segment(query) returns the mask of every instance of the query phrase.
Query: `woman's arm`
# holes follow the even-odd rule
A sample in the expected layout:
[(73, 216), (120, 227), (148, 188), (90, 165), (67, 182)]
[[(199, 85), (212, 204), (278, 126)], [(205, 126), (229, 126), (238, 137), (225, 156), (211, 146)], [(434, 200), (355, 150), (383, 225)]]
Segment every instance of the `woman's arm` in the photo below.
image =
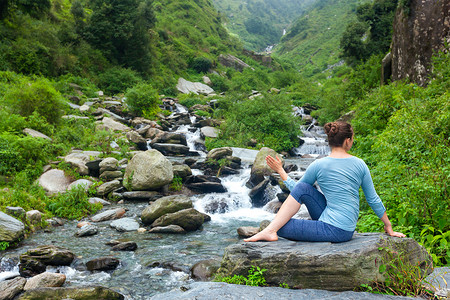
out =
[(274, 156), (276, 157), (274, 159), (273, 157), (269, 155), (265, 158), (268, 166), (273, 170), (278, 173), (283, 181), (286, 181), (288, 178), (288, 176), (284, 169), (283, 170), (282, 162), (278, 156)]
[(384, 229), (386, 233), (390, 236), (399, 237), (405, 237), (405, 234), (398, 232), (394, 232), (392, 228), (391, 222), (390, 222), (386, 213), (385, 211), (383, 215), (381, 218), (384, 224)]

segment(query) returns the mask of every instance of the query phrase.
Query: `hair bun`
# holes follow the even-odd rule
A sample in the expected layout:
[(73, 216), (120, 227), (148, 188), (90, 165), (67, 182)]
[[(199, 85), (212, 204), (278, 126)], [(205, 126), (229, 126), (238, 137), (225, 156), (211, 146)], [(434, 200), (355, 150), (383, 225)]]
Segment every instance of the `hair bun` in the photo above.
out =
[(324, 127), (325, 133), (329, 136), (333, 136), (337, 134), (339, 130), (338, 125), (336, 122), (330, 122), (324, 125)]

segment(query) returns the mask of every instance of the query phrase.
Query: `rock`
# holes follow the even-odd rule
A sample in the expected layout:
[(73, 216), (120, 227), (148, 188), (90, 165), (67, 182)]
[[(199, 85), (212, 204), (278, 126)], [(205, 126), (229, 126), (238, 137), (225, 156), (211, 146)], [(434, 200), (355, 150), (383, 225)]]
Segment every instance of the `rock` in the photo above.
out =
[(139, 233), (144, 233), (148, 230), (145, 228), (141, 227), (136, 231)]
[(120, 262), (117, 258), (109, 257), (102, 257), (95, 259), (91, 260), (86, 263), (86, 266), (89, 271), (103, 271), (112, 270), (116, 269)]
[(26, 283), (24, 287), (25, 292), (26, 291), (32, 289), (47, 287), (60, 287), (65, 283), (66, 279), (66, 275), (58, 273), (54, 273), (46, 272), (35, 276), (29, 279)]
[(50, 219), (47, 219), (46, 222), (48, 222), (51, 226), (56, 227), (65, 225), (64, 224), (64, 220), (60, 218), (54, 217)]
[(264, 220), (260, 222), (259, 229), (261, 231), (265, 229), (265, 228), (272, 222), (268, 220)]
[(189, 208), (172, 213), (166, 214), (159, 218), (154, 221), (151, 226), (154, 227), (161, 227), (171, 225), (177, 225), (181, 227), (187, 231), (194, 231), (200, 228), (203, 223), (204, 223), (205, 219), (203, 214), (193, 208)]
[(42, 220), (42, 213), (38, 210), (31, 210), (26, 212), (26, 216), (27, 218), (33, 226), (34, 225), (40, 223)]
[(173, 179), (173, 170), (172, 165), (169, 160), (162, 155), (158, 150), (148, 150), (147, 151), (136, 154), (127, 165), (124, 177), (124, 185), (131, 190), (156, 190), (167, 184), (171, 183)]
[(271, 88), (270, 91), (270, 93), (277, 94), (281, 93), (280, 92), (280, 89), (275, 88)]
[(221, 198), (223, 199), (218, 198), (220, 199), (215, 199), (207, 204), (204, 208), (205, 212), (215, 214), (220, 213), (224, 213), (228, 211), (229, 206), (226, 199)]
[(323, 290), (303, 289), (289, 289), (278, 287), (261, 287), (241, 285), (229, 284), (222, 282), (196, 282), (182, 288), (163, 293), (158, 294), (150, 298), (150, 300), (194, 300), (216, 300), (225, 299), (236, 300), (240, 299), (251, 300), (270, 300), (274, 299), (291, 300), (305, 299), (312, 300), (321, 300), (325, 299), (330, 300), (410, 300), (413, 298), (387, 295), (382, 295), (349, 291), (345, 292), (336, 292)]
[(29, 250), (20, 256), (20, 262), (21, 264), (27, 261), (37, 261), (41, 262), (46, 265), (61, 266), (65, 266), (71, 264), (75, 257), (74, 253), (67, 249), (62, 247), (51, 245), (43, 245), (33, 249)]
[(302, 121), (303, 121), (305, 125), (309, 125), (312, 124), (313, 120), (312, 116), (308, 115), (303, 115), (302, 117)]
[(137, 248), (137, 244), (134, 242), (124, 242), (116, 245), (111, 248), (112, 251), (135, 251)]
[(87, 221), (82, 221), (77, 224), (77, 228), (80, 228), (86, 225), (91, 225), (91, 223)]
[(71, 190), (76, 187), (80, 186), (84, 187), (85, 191), (88, 191), (90, 186), (94, 183), (93, 182), (89, 180), (85, 179), (80, 179), (73, 182), (68, 186), (67, 190)]
[(95, 197), (93, 197), (88, 199), (89, 203), (93, 204), (100, 203), (103, 205), (111, 205), (111, 203), (101, 198)]
[(98, 227), (94, 225), (89, 224), (89, 225), (82, 226), (78, 231), (77, 230), (76, 236), (81, 237), (90, 236), (94, 235), (98, 233)]
[(186, 233), (186, 232), (181, 226), (175, 225), (167, 225), (169, 226), (159, 227), (150, 228), (149, 233), (160, 233), (175, 234), (179, 234)]
[(182, 195), (172, 195), (174, 196), (169, 196), (158, 199), (143, 210), (141, 214), (141, 219), (144, 224), (152, 224), (155, 220), (164, 215), (169, 213), (173, 213), (181, 210), (194, 207), (193, 206), (192, 202), (188, 196)]
[(0, 241), (10, 242), (14, 242), (18, 240), (22, 237), (23, 237), (25, 231), (25, 227), (23, 223), (20, 221), (2, 212), (0, 212)]
[(256, 156), (251, 171), (251, 175), (249, 180), (246, 185), (250, 188), (254, 187), (263, 181), (264, 181), (264, 176), (267, 176), (273, 173), (273, 170), (266, 164), (265, 157), (270, 154), (273, 157), (278, 156), (283, 162), (283, 158), (277, 153), (273, 150), (266, 147), (262, 147)]
[(90, 108), (91, 107), (85, 104), (83, 104), (83, 105), (79, 107), (80, 112), (85, 112), (89, 111)]
[(219, 129), (213, 127), (205, 126), (207, 127), (202, 127), (200, 131), (203, 138), (208, 137), (213, 138), (217, 138), (220, 131), (219, 130)]
[(106, 171), (117, 171), (118, 169), (118, 161), (116, 158), (110, 157), (108, 157), (104, 159), (99, 163), (99, 172), (100, 174)]
[(139, 150), (143, 150), (144, 151), (148, 149), (147, 145), (147, 141), (141, 135), (135, 131), (130, 131), (126, 134), (126, 138), (131, 142), (136, 144)]
[(260, 231), (258, 227), (245, 226), (243, 227), (239, 227), (237, 230), (237, 234), (238, 232), (239, 237), (243, 237), (245, 238), (250, 237), (256, 234)]
[(0, 282), (0, 299), (5, 300), (9, 300), (13, 299), (16, 295), (23, 291), (23, 289), (26, 283), (26, 279), (22, 277), (17, 277), (13, 279)]
[(110, 181), (115, 179), (122, 178), (123, 174), (121, 171), (103, 171), (99, 177), (99, 179), (100, 179), (104, 181)]
[(13, 217), (21, 219), (21, 218), (25, 217), (26, 211), (21, 207), (15, 207), (7, 206), (5, 210), (6, 214), (7, 214)]
[(190, 176), (186, 178), (185, 185), (186, 187), (196, 192), (203, 193), (212, 193), (214, 192), (219, 193), (223, 193), (228, 191), (223, 186), (220, 179), (214, 176), (198, 175), (194, 175), (196, 176)]
[(107, 182), (103, 184), (97, 188), (97, 195), (100, 196), (104, 196), (115, 190), (123, 186), (122, 185), (119, 180), (112, 180), (114, 181)]
[(215, 272), (219, 269), (220, 265), (220, 259), (206, 259), (208, 260), (203, 260), (198, 262), (192, 266), (190, 270), (191, 272), (191, 277), (198, 280), (203, 281), (210, 281), (213, 277)]
[(208, 152), (206, 159), (209, 159), (218, 160), (232, 155), (233, 151), (231, 147), (223, 147), (221, 148), (215, 148)]
[(110, 227), (114, 228), (118, 231), (121, 232), (132, 231), (136, 231), (138, 230), (140, 226), (138, 222), (135, 220), (131, 218), (121, 218), (123, 219), (116, 220), (110, 223)]
[(46, 135), (40, 132), (29, 128), (25, 128), (22, 132), (32, 137), (41, 138), (48, 139), (46, 140), (52, 141), (52, 139)]
[(203, 76), (202, 78), (203, 82), (209, 86), (213, 85), (212, 84), (212, 83), (211, 79), (207, 76)]
[(174, 176), (176, 176), (180, 177), (184, 179), (185, 178), (192, 175), (192, 173), (191, 169), (188, 165), (184, 164), (180, 165), (173, 165), (173, 170)]
[(96, 159), (91, 161), (90, 161), (86, 163), (86, 167), (87, 166), (89, 170), (89, 174), (92, 176), (97, 177), (100, 175), (100, 164), (102, 161), (102, 159)]
[(104, 117), (101, 122), (97, 122), (97, 125), (96, 130), (103, 130), (114, 131), (127, 132), (131, 130), (129, 127), (118, 122), (113, 120), (113, 119), (108, 117)]
[(111, 220), (121, 218), (125, 213), (126, 212), (124, 208), (114, 208), (116, 209), (112, 209), (102, 212), (91, 217), (91, 221), (94, 222), (99, 222)]
[(444, 297), (441, 299), (450, 299), (450, 288), (449, 284), (450, 280), (450, 267), (439, 267), (434, 269), (434, 271), (427, 277), (426, 277), (424, 281), (427, 288), (434, 292), (435, 296), (439, 299), (439, 297)]
[(78, 300), (85, 300), (89, 299), (102, 300), (124, 300), (125, 298), (123, 295), (108, 288), (103, 287), (99, 286), (88, 286), (84, 287), (53, 287), (41, 288), (29, 290), (20, 295), (16, 300), (25, 300), (60, 299), (69, 300), (67, 299)]
[(50, 194), (64, 193), (70, 184), (71, 183), (71, 179), (65, 176), (64, 171), (56, 169), (51, 169), (40, 176), (38, 180), (39, 185), (47, 192)]
[(65, 162), (69, 164), (74, 168), (75, 168), (77, 172), (81, 175), (87, 175), (89, 174), (89, 170), (86, 164), (90, 160), (89, 156), (83, 153), (71, 153), (64, 158)]
[(276, 214), (278, 212), (282, 205), (282, 201), (281, 203), (278, 199), (275, 199), (267, 203), (264, 207), (265, 210), (272, 213)]
[(149, 128), (145, 134), (144, 137), (146, 138), (153, 139), (159, 135), (163, 134), (165, 132), (157, 128)]
[(122, 193), (122, 195), (125, 200), (134, 201), (154, 201), (162, 197), (163, 197), (159, 192), (153, 191), (132, 191), (130, 192), (126, 192)]
[(218, 58), (219, 62), (226, 67), (230, 67), (235, 69), (240, 72), (241, 72), (246, 68), (250, 68), (253, 70), (250, 66), (241, 60), (234, 56), (229, 54), (226, 55), (220, 54)]
[(34, 260), (29, 260), (27, 261), (21, 262), (19, 265), (19, 272), (22, 277), (32, 277), (37, 275), (46, 271), (46, 265), (42, 262)]
[(160, 152), (164, 155), (170, 156), (179, 155), (188, 155), (190, 151), (189, 147), (187, 146), (182, 145), (178, 144), (162, 144), (156, 143), (151, 145), (152, 147)]
[(152, 139), (151, 144), (152, 145), (156, 143), (169, 144), (180, 144), (186, 146), (187, 146), (187, 143), (185, 135), (176, 133), (168, 132), (164, 132), (154, 137), (156, 138)]
[(214, 93), (214, 90), (210, 87), (209, 86), (199, 82), (191, 82), (184, 79), (180, 77), (178, 81), (178, 83), (176, 87), (178, 91), (184, 94), (188, 94), (193, 93), (197, 95), (200, 94), (208, 95), (209, 94)]
[(368, 233), (360, 234), (356, 233), (351, 241), (342, 243), (319, 243), (297, 242), (281, 239), (276, 242), (243, 243), (232, 245), (226, 248), (218, 274), (226, 276), (236, 274), (245, 275), (252, 264), (268, 270), (264, 274), (268, 285), (278, 285), (286, 282), (290, 287), (305, 289), (309, 288), (341, 291), (354, 289), (376, 280), (381, 283), (386, 279), (379, 273), (379, 265), (388, 263), (385, 252), (378, 249), (382, 247), (387, 247), (396, 253), (401, 253), (405, 262), (409, 262), (414, 265), (420, 264), (421, 268), (428, 274), (432, 263), (431, 257), (422, 246), (412, 239), (408, 238), (394, 238), (378, 233)]

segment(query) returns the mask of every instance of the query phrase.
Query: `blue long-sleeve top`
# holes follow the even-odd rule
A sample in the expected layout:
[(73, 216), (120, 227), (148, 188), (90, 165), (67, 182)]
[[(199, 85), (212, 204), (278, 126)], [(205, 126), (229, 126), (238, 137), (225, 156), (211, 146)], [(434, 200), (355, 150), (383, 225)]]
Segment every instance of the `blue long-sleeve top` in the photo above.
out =
[[(379, 218), (381, 218), (386, 210), (380, 198), (376, 193), (370, 173), (368, 168), (364, 161), (356, 157), (352, 156), (347, 158), (339, 158), (327, 157), (314, 161), (307, 169), (300, 182), (304, 182), (312, 185), (317, 181), (327, 201), (327, 205), (319, 220), (347, 231), (354, 231), (359, 214), (359, 187), (362, 187), (366, 200)], [(290, 176), (284, 183), (291, 191), (296, 183)]]

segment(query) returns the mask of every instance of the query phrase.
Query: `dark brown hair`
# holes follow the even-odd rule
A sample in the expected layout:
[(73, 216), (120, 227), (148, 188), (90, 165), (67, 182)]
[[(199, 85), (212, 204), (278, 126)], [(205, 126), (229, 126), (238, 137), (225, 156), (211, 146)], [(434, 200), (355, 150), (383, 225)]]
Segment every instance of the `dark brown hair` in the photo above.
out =
[(353, 130), (351, 125), (350, 124), (345, 122), (338, 121), (336, 122), (330, 122), (325, 124), (324, 127), (325, 133), (327, 134), (328, 138), (328, 142), (330, 147), (342, 147), (344, 142), (346, 138), (352, 138), (353, 134)]

